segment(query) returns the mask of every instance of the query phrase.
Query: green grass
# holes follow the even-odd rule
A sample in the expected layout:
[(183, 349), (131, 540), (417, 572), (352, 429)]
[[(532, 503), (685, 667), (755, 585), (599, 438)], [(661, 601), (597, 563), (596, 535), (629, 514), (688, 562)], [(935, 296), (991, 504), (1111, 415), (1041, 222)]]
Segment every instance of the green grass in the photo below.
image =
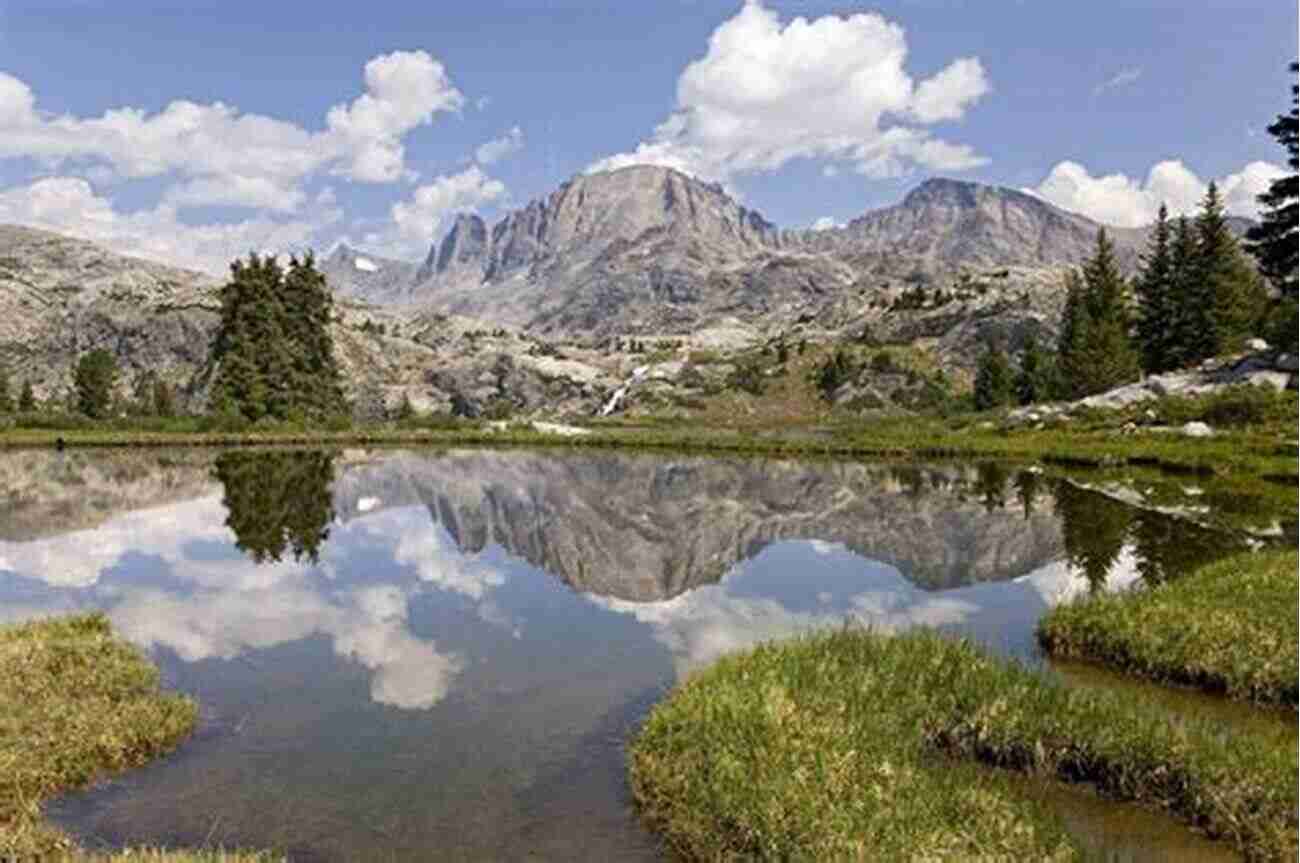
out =
[(1300, 558), (1295, 551), (1238, 554), (1171, 582), (1123, 595), (1099, 595), (1053, 609), (1040, 621), (1036, 635), (1042, 647), (1052, 656), (1096, 662), (1119, 671), (1166, 683), (1184, 684), (1258, 703), (1297, 706), (1297, 669), (1300, 664), (1300, 626), (1297, 622), (1298, 569)]
[(965, 457), (1027, 459), (1070, 466), (1147, 466), (1200, 475), (1246, 475), (1294, 485), (1298, 478), (1295, 446), (1276, 432), (1252, 431), (1228, 432), (1203, 440), (1158, 433), (1120, 436), (1109, 431), (1029, 430), (1008, 432), (966, 424), (968, 417), (945, 421), (911, 416), (870, 423), (851, 421), (819, 427), (743, 425), (728, 427), (692, 426), (689, 421), (592, 424), (590, 435), (575, 437), (554, 436), (515, 426), (499, 432), (473, 422), (453, 428), (360, 427), (343, 431), (271, 429), (258, 431), (155, 432), (104, 427), (69, 430), (9, 429), (0, 432), (0, 447), (50, 447), (59, 439), (73, 447), (111, 446), (122, 447), (290, 445), (467, 445), (593, 447), (758, 454), (935, 458)]
[(194, 727), (198, 711), (192, 699), (160, 691), (157, 669), (137, 650), (111, 634), (107, 619), (99, 613), (0, 627), (0, 859), (53, 860), (157, 861), (163, 863), (270, 860), (266, 856), (214, 851), (171, 851), (143, 849), (105, 854), (83, 851), (41, 818), (40, 802), (60, 792), (84, 787), (104, 775), (140, 765), (173, 749)]
[(1297, 767), (1295, 750), (1252, 737), (1224, 735), (1213, 725), (1169, 722), (1162, 712), (1102, 691), (1070, 689), (1020, 666), (992, 658), (976, 646), (922, 631), (890, 637), (856, 629), (815, 635), (728, 657), (681, 685), (653, 711), (629, 747), (633, 795), (643, 815), (677, 853), (692, 860), (751, 859), (1077, 859), (1078, 852), (1054, 818), (1039, 804), (1016, 793), (1001, 768), (1093, 784), (1103, 795), (1159, 806), (1212, 836), (1228, 840), (1251, 860), (1290, 859), (1296, 848)]

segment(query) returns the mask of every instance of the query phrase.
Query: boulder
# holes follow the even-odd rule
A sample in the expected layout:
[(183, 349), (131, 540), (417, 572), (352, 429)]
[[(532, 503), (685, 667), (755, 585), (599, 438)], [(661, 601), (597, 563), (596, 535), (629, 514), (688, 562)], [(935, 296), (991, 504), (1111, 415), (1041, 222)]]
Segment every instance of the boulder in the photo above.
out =
[(1192, 421), (1182, 425), (1181, 432), (1184, 436), (1200, 438), (1213, 436), (1213, 431), (1210, 426), (1203, 422), (1197, 421)]
[(1248, 339), (1245, 343), (1245, 347), (1249, 350), (1258, 352), (1267, 351), (1269, 348), (1269, 344), (1263, 339), (1255, 337)]
[(1298, 363), (1296, 354), (1283, 353), (1278, 355), (1274, 362), (1274, 367), (1279, 370), (1295, 373), (1300, 370), (1300, 363)]

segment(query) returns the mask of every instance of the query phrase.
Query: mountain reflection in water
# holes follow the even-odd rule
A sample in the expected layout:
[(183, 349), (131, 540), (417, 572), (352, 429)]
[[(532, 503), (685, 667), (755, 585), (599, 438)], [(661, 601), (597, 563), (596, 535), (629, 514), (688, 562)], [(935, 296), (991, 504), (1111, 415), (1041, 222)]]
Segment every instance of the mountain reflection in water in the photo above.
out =
[(205, 727), (175, 756), (54, 807), (55, 819), (84, 839), (137, 843), (213, 842), (286, 848), (302, 859), (360, 859), (381, 848), (392, 859), (426, 860), (430, 847), (449, 858), (653, 859), (659, 850), (628, 810), (620, 744), (650, 702), (685, 671), (759, 641), (850, 621), (892, 630), (920, 624), (966, 633), (1004, 652), (1033, 657), (1032, 627), (1047, 607), (1083, 591), (1165, 579), (1185, 565), (1242, 547), (1240, 538), (1118, 502), (1039, 472), (1002, 465), (907, 465), (480, 450), (426, 452), (272, 451), (0, 454), (0, 592), (0, 620), (99, 607), (130, 640), (151, 648), (169, 684), (199, 696)]

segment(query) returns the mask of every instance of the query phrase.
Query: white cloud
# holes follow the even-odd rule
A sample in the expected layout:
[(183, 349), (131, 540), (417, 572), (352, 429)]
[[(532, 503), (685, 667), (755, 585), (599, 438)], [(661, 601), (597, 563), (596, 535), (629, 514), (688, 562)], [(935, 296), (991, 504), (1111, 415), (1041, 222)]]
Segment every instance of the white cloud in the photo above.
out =
[(89, 182), (78, 177), (59, 176), (40, 179), (28, 185), (0, 190), (0, 223), (17, 223), (59, 232), (104, 245), (117, 252), (165, 261), (223, 276), (231, 260), (254, 250), (274, 252), (298, 251), (311, 244), (318, 232), (337, 221), (341, 215), (336, 206), (326, 203), (312, 211), (309, 219), (274, 219), (262, 215), (236, 222), (190, 225), (179, 218), (177, 203), (166, 200), (155, 208), (126, 213), (116, 210), (110, 200), (97, 194)]
[(1142, 76), (1143, 68), (1135, 67), (1122, 70), (1099, 84), (1094, 89), (1094, 95), (1099, 95), (1108, 90), (1120, 88), (1136, 82)]
[(39, 110), (34, 93), (25, 82), (0, 71), (0, 157), (31, 157), (57, 168), (69, 162), (101, 174), (106, 167), (121, 178), (174, 177), (181, 183), (168, 197), (177, 207), (213, 204), (291, 210), (302, 204), (301, 182), (325, 168), (348, 179), (365, 182), (392, 182), (405, 175), (402, 136), (418, 126), (430, 123), (435, 113), (459, 110), (464, 100), (441, 64), (424, 51), (398, 52), (374, 57), (364, 68), (365, 92), (347, 104), (338, 104), (327, 113), (325, 130), (313, 132), (289, 122), (258, 114), (245, 114), (221, 102), (206, 104), (176, 99), (154, 114), (133, 107), (111, 108), (98, 117), (52, 116)]
[(470, 211), (503, 198), (507, 192), (504, 184), (488, 176), (475, 164), (460, 173), (438, 177), (433, 182), (416, 188), (409, 199), (394, 204), (391, 209), (391, 225), (384, 231), (368, 235), (364, 241), (366, 246), (398, 258), (424, 254), (435, 239), (446, 218), (462, 211)]
[(330, 139), (325, 147), (336, 146), (347, 160), (335, 171), (356, 181), (388, 182), (400, 179), (404, 172), (402, 136), (417, 126), (431, 124), (434, 113), (441, 111), (460, 111), (465, 98), (451, 83), (442, 64), (423, 51), (407, 52), (400, 51), (372, 58), (365, 67), (366, 92), (347, 106), (337, 105), (327, 114), (328, 138), (335, 135), (344, 145)]
[(677, 109), (637, 149), (598, 161), (589, 170), (610, 169), (638, 163), (664, 164), (709, 179), (724, 179), (738, 173), (776, 170), (794, 158), (823, 158), (857, 163), (859, 172), (874, 176), (888, 175), (914, 164), (945, 170), (966, 169), (985, 162), (966, 146), (931, 139), (928, 130), (900, 124), (907, 119), (921, 124), (957, 119), (989, 89), (981, 61), (972, 57), (958, 59), (932, 77), (917, 84), (904, 68), (907, 46), (903, 28), (874, 13), (794, 19), (783, 25), (776, 13), (751, 0), (735, 16), (719, 25), (710, 38), (707, 53), (687, 66), (677, 82)]
[[(1153, 222), (1162, 201), (1168, 206), (1171, 215), (1194, 214), (1208, 187), (1208, 181), (1204, 181), (1179, 160), (1165, 160), (1152, 167), (1144, 182), (1120, 173), (1093, 177), (1085, 166), (1071, 161), (1059, 162), (1038, 186), (1026, 190), (1064, 209), (1080, 213), (1103, 223), (1124, 227), (1137, 227)], [(1230, 214), (1254, 218), (1258, 216), (1257, 196), (1276, 178), (1285, 174), (1283, 167), (1256, 160), (1238, 171), (1217, 180), (1226, 211)]]
[(488, 141), (478, 147), (475, 152), (476, 160), (483, 165), (489, 165), (521, 149), (524, 143), (524, 137), (520, 126), (514, 126), (508, 132), (497, 138)]
[(820, 231), (834, 229), (842, 226), (831, 217), (827, 216), (819, 217), (811, 226), (811, 230)]

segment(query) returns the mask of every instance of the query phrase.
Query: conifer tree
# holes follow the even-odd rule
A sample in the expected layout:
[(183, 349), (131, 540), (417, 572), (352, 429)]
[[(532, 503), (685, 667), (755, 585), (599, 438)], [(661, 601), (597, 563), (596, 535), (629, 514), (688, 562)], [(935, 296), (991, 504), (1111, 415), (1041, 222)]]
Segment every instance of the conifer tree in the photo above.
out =
[(342, 414), (346, 409), (329, 329), (333, 303), (324, 277), (315, 267), (314, 257), (291, 258), (287, 272), (274, 258), (251, 254), (247, 262), (238, 260), (231, 264), (231, 280), (222, 290), (221, 324), (211, 350), (211, 361), (219, 368), (213, 382), (211, 401), (214, 411), (240, 414), (251, 422), (261, 418), (319, 420)]
[(30, 381), (25, 381), (21, 390), (18, 402), (18, 410), (23, 413), (34, 412), (37, 408), (36, 402), (32, 386)]
[(1166, 371), (1174, 367), (1171, 345), (1175, 328), (1175, 311), (1173, 303), (1173, 268), (1170, 225), (1166, 206), (1162, 203), (1140, 270), (1134, 285), (1138, 300), (1137, 339), (1144, 370), (1152, 374)]
[(974, 404), (977, 410), (986, 410), (1010, 404), (1013, 394), (1013, 379), (1011, 367), (1005, 351), (998, 340), (990, 339), (978, 365), (974, 385)]
[(1083, 388), (1079, 384), (1086, 374), (1084, 348), (1090, 327), (1087, 307), (1084, 301), (1085, 288), (1078, 271), (1072, 269), (1067, 272), (1065, 278), (1066, 298), (1057, 347), (1059, 371), (1055, 396), (1064, 399), (1076, 398)]
[(1170, 250), (1170, 308), (1173, 316), (1171, 330), (1166, 350), (1169, 367), (1176, 368), (1193, 363), (1204, 355), (1202, 342), (1209, 327), (1208, 307), (1200, 289), (1201, 285), (1197, 273), (1197, 247), (1192, 225), (1186, 217), (1180, 216), (1175, 225)]
[(1127, 287), (1114, 255), (1114, 249), (1104, 229), (1099, 229), (1096, 252), (1083, 266), (1082, 277), (1074, 276), (1067, 295), (1066, 316), (1062, 327), (1061, 362), (1069, 397), (1076, 398), (1094, 394), (1136, 379), (1139, 367), (1138, 358), (1129, 338)]
[(1261, 318), (1267, 298), (1254, 266), (1246, 259), (1228, 226), (1216, 184), (1211, 181), (1196, 222), (1197, 253), (1196, 275), (1200, 283), (1199, 293), (1206, 304), (1209, 315), (1209, 324), (1203, 343), (1203, 356), (1211, 356), (1239, 348)]
[(1036, 336), (1030, 334), (1021, 352), (1020, 367), (1015, 379), (1014, 388), (1016, 399), (1020, 405), (1027, 405), (1050, 399), (1054, 396), (1057, 388), (1055, 380), (1055, 367), (1051, 357), (1042, 349)]
[(6, 366), (0, 365), (0, 413), (8, 413), (13, 411), (14, 406), (12, 397), (10, 391), (10, 382), (8, 372)]
[(93, 419), (107, 418), (111, 412), (115, 386), (118, 372), (115, 359), (109, 352), (103, 349), (96, 349), (82, 355), (74, 370), (75, 404), (79, 412)]
[[(1293, 82), (1291, 88), (1293, 106), (1289, 114), (1280, 114), (1267, 131), (1287, 150), (1290, 172), (1272, 182), (1268, 190), (1259, 196), (1258, 201), (1263, 207), (1261, 223), (1251, 228), (1247, 235), (1249, 250), (1257, 260), (1261, 271), (1284, 297), (1293, 301), (1297, 299), (1298, 236), (1300, 232), (1300, 161), (1297, 139), (1300, 128), (1297, 107), (1300, 102), (1300, 86)], [(1300, 65), (1293, 62), (1288, 66), (1293, 79), (1300, 70)]]

